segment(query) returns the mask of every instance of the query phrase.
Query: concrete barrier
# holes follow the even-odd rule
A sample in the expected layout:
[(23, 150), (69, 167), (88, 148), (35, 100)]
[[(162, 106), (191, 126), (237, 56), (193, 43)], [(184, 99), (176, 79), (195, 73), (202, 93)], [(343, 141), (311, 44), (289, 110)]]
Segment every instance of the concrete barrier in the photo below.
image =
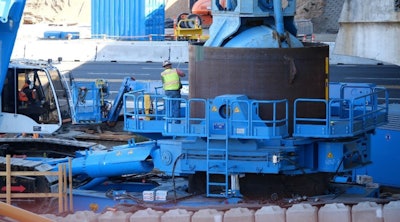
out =
[[(279, 217), (279, 221), (287, 222), (292, 221), (317, 221), (317, 215), (324, 215), (319, 220), (326, 221), (350, 221), (350, 217), (354, 217), (353, 222), (358, 221), (397, 221), (400, 216), (400, 212), (398, 208), (400, 201), (396, 200), (383, 205), (383, 206), (374, 202), (362, 202), (357, 205), (354, 205), (353, 208), (361, 209), (353, 212), (349, 209), (346, 210), (345, 220), (338, 220), (343, 218), (338, 216), (337, 212), (344, 211), (341, 209), (334, 209), (331, 213), (326, 213), (326, 207), (330, 208), (329, 204), (322, 206), (319, 208), (306, 204), (295, 204), (294, 207), (289, 207), (287, 211), (282, 212), (287, 216)], [(260, 216), (258, 212), (263, 211), (263, 207), (257, 210), (245, 208), (233, 208), (224, 212), (211, 209), (204, 209), (194, 212), (183, 209), (176, 209), (163, 212), (164, 211), (156, 211), (156, 217), (152, 214), (148, 217), (152, 221), (186, 221), (190, 222), (207, 221), (259, 221), (254, 219), (258, 216)], [(114, 221), (136, 221), (136, 216), (134, 212), (110, 211), (95, 214), (89, 213), (75, 212), (72, 216), (71, 214), (64, 217), (57, 217), (51, 214), (41, 215), (56, 221), (73, 222), (78, 218), (82, 221), (97, 221), (107, 221), (111, 219)], [(199, 217), (198, 214), (202, 214), (203, 211), (210, 212), (220, 212), (218, 213), (213, 213), (219, 217), (212, 216), (207, 218)], [(361, 215), (362, 220), (358, 220), (361, 211), (366, 211), (373, 216)], [(290, 209), (296, 209), (296, 217), (289, 219), (294, 216)], [(382, 209), (387, 209), (388, 213), (382, 213)], [(350, 208), (350, 206), (343, 205), (343, 207)], [(379, 206), (378, 208), (370, 207), (368, 206)], [(150, 209), (146, 209), (146, 211), (153, 211)], [(324, 213), (317, 213), (320, 211), (324, 211)], [(118, 215), (119, 220), (116, 219), (116, 215)], [(304, 211), (300, 209), (304, 207)]]
[[(12, 56), (13, 59), (27, 59), (38, 60), (40, 59), (45, 60), (50, 59), (57, 60), (58, 57), (62, 57), (64, 61), (70, 62), (77, 61), (85, 62), (88, 61), (109, 61), (132, 62), (161, 62), (169, 58), (173, 62), (188, 62), (189, 58), (188, 43), (185, 41), (119, 41), (95, 39), (79, 39), (77, 40), (19, 40), (16, 42)], [(333, 54), (335, 42), (323, 42), (330, 46), (330, 64), (377, 64), (381, 62), (369, 59), (340, 55)]]
[(45, 60), (50, 59), (57, 60), (57, 58), (62, 57), (64, 62), (79, 61), (83, 62), (88, 61), (110, 61), (133, 62), (161, 62), (169, 58), (173, 62), (188, 62), (188, 43), (184, 41), (122, 41), (100, 40), (38, 40), (36, 41), (17, 41), (14, 47), (12, 58), (17, 59)]
[(330, 64), (366, 64), (370, 65), (383, 64), (383, 62), (371, 59), (363, 58), (352, 56), (342, 55), (336, 54), (334, 53), (335, 49), (335, 43), (333, 42), (324, 42), (324, 43), (329, 45), (330, 50), (329, 51), (329, 60)]

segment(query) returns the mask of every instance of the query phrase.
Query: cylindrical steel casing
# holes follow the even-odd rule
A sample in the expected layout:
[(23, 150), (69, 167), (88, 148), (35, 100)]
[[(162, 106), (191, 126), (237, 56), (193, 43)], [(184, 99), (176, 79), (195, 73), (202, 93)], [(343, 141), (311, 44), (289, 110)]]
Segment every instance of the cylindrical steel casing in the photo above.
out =
[[(327, 75), (327, 66), (326, 62), (329, 55), (329, 46), (324, 44), (316, 43), (310, 43), (301, 48), (238, 48), (206, 47), (198, 45), (191, 45), (189, 48), (189, 81), (190, 89), (189, 94), (190, 98), (213, 98), (220, 95), (227, 94), (245, 94), (251, 99), (266, 100), (285, 99), (289, 99), (289, 133), (292, 134), (293, 107), (293, 103), (296, 98), (317, 98), (321, 99), (325, 98), (325, 90)], [(301, 106), (297, 113), (302, 116), (325, 116), (325, 110), (323, 106)], [(202, 116), (201, 111), (193, 108), (192, 113), (195, 116)], [(271, 114), (261, 110), (261, 117), (268, 118)], [(279, 111), (283, 116), (284, 110)]]

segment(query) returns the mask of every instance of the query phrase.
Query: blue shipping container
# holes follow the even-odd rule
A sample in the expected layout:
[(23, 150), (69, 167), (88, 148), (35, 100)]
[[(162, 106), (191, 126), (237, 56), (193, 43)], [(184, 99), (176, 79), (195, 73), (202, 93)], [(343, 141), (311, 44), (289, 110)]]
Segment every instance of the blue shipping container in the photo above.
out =
[(165, 38), (160, 38), (159, 36), (164, 36), (164, 12), (165, 8), (164, 4), (164, 0), (115, 0), (111, 1), (105, 0), (92, 0), (92, 38), (106, 38), (122, 40), (148, 40), (150, 35), (158, 37), (154, 39), (162, 40)]
[(165, 17), (165, 9), (164, 5), (163, 5), (158, 8), (154, 10), (149, 14), (146, 17), (145, 23), (146, 31), (146, 35), (151, 36), (152, 41), (153, 40), (160, 41), (165, 39), (165, 23), (164, 25)]
[(44, 39), (60, 39), (61, 37), (61, 31), (45, 31), (44, 34)]
[(157, 41), (164, 40), (165, 38), (165, 4), (164, 0), (146, 0), (145, 15), (146, 15), (145, 22), (145, 31), (146, 35), (150, 36), (151, 34), (152, 39)]
[(44, 34), (44, 39), (52, 39), (56, 40), (65, 39), (79, 39), (80, 35), (80, 33), (79, 32), (63, 31), (45, 31)]

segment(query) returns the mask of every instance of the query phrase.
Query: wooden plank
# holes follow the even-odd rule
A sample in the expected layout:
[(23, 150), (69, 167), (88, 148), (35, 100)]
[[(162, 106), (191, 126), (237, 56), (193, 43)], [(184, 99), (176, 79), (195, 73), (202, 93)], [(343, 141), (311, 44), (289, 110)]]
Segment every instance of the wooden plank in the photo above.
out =
[(58, 172), (54, 171), (46, 171), (42, 172), (36, 171), (15, 171), (9, 172), (5, 171), (7, 172), (0, 172), (0, 176), (7, 176), (9, 174), (11, 176), (57, 176), (58, 174)]
[(63, 201), (62, 196), (63, 180), (62, 169), (62, 165), (58, 165), (58, 174), (59, 172), (58, 179), (58, 199), (59, 209), (59, 213), (62, 213), (63, 211)]
[(109, 141), (126, 142), (131, 139), (135, 137), (135, 135), (123, 133), (105, 132), (103, 133), (88, 133), (82, 134), (75, 136), (76, 139), (95, 140)]
[[(38, 198), (53, 197), (57, 197), (60, 195), (57, 193), (11, 193), (9, 196), (12, 198)], [(0, 194), (0, 198), (6, 198), (8, 194)]]
[(68, 159), (68, 166), (69, 172), (68, 170), (69, 176), (69, 184), (68, 182), (69, 188), (69, 212), (72, 212), (73, 214), (73, 197), (72, 192), (73, 194), (72, 190), (73, 191), (72, 185), (73, 181), (72, 174), (72, 161), (70, 156)]
[[(61, 163), (58, 167), (58, 172), (47, 171), (43, 172), (33, 171), (17, 171), (11, 172), (11, 159), (10, 155), (6, 155), (6, 172), (0, 172), (0, 176), (6, 176), (6, 194), (0, 194), (0, 198), (6, 198), (7, 204), (11, 205), (11, 198), (38, 198), (57, 197), (59, 204), (59, 213), (69, 210), (67, 208), (67, 184), (66, 165)], [(58, 176), (58, 193), (11, 193), (11, 176), (45, 176), (47, 175)]]
[(63, 212), (64, 212), (68, 211), (68, 207), (67, 190), (67, 177), (66, 168), (66, 164), (61, 165), (63, 166), (63, 172), (62, 170), (63, 176), (63, 189), (62, 191), (63, 197), (62, 197), (64, 201), (64, 207)]
[(11, 168), (10, 161), (11, 163), (10, 155), (7, 155), (6, 158), (6, 202), (7, 204), (11, 204)]

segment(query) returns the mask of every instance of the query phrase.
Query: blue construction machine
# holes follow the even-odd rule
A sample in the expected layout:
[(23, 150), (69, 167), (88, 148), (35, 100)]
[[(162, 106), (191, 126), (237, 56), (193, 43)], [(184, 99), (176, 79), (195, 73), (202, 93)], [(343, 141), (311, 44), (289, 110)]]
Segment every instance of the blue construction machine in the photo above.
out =
[[(255, 0), (251, 1), (227, 0), (224, 8), (218, 1), (212, 1), (213, 23), (210, 29), (210, 39), (204, 44), (190, 44), (189, 79), (189, 94), (187, 98), (165, 98), (160, 81), (150, 83), (126, 78), (111, 109), (106, 100), (108, 89), (106, 80), (99, 80), (93, 83), (73, 83), (70, 98), (76, 108), (71, 111), (77, 123), (93, 123), (115, 120), (119, 110), (123, 111), (124, 130), (145, 136), (148, 141), (138, 142), (133, 139), (124, 145), (101, 149), (91, 146), (81, 146), (73, 152), (66, 152), (72, 145), (58, 145), (57, 149), (40, 152), (38, 147), (12, 150), (7, 147), (1, 150), (5, 154), (26, 154), (29, 165), (38, 162), (50, 170), (72, 158), (72, 173), (74, 177), (74, 195), (89, 190), (102, 192), (116, 200), (132, 197), (133, 191), (157, 190), (176, 191), (176, 185), (162, 186), (164, 179), (180, 177), (188, 178), (186, 194), (203, 194), (207, 197), (232, 198), (261, 197), (277, 194), (282, 197), (295, 193), (302, 195), (321, 195), (329, 191), (331, 182), (360, 187), (363, 196), (377, 197), (378, 189), (371, 189), (364, 184), (354, 184), (353, 170), (369, 164), (371, 159), (370, 141), (375, 129), (387, 122), (388, 108), (388, 95), (386, 89), (370, 84), (329, 82), (329, 47), (323, 44), (302, 42), (296, 38), (296, 27), (294, 23), (296, 0)], [(14, 41), (24, 3), (24, 1), (5, 1), (10, 5), (1, 11), (0, 43)], [(2, 48), (1, 81), (0, 87), (4, 86), (12, 44), (0, 44)], [(170, 105), (172, 100), (180, 100), (182, 115), (178, 118), (171, 117)], [(128, 178), (145, 178), (148, 183), (129, 183)], [(33, 132), (45, 127), (41, 124), (33, 123)], [(151, 181), (150, 174), (159, 176), (156, 184)], [(40, 183), (52, 187), (55, 181)], [(14, 117), (1, 116), (2, 119)], [(57, 101), (56, 95), (51, 101)], [(116, 192), (105, 192), (111, 189)]]
[(98, 79), (93, 82), (80, 82), (72, 81), (71, 86), (71, 100), (70, 98), (71, 115), (73, 124), (95, 124), (106, 123), (109, 125), (115, 125), (118, 120), (119, 115), (122, 108), (123, 96), (126, 92), (133, 90), (136, 85), (135, 78), (127, 77), (123, 80), (117, 95), (112, 103), (108, 99), (110, 93), (108, 83), (108, 81), (104, 79)]
[[(132, 90), (134, 85), (137, 89), (141, 83), (136, 83), (134, 79), (127, 77), (122, 82), (118, 94), (113, 102), (109, 100), (109, 90), (108, 81), (103, 79), (99, 79), (92, 82), (83, 82), (75, 81), (71, 73), (61, 74), (59, 70), (55, 67), (52, 60), (39, 60), (17, 59), (10, 61), (11, 54), (19, 26), (25, 1), (4, 1), (5, 8), (3, 6), (1, 29), (2, 34), (1, 38), (2, 42), (2, 76), (1, 80), (2, 102), (2, 110), (0, 131), (6, 133), (31, 133), (46, 135), (57, 132), (66, 122), (70, 121), (74, 124), (95, 124), (106, 123), (113, 126), (118, 120), (122, 106), (122, 98), (124, 93)], [(24, 89), (25, 87), (30, 89), (32, 96), (28, 101), (24, 101), (20, 94), (25, 94)], [(25, 86), (26, 82), (30, 83)], [(60, 62), (63, 58), (59, 58)]]
[[(213, 1), (213, 23), (210, 29), (210, 39), (203, 45), (190, 45), (191, 54), (189, 72), (189, 98), (172, 99), (165, 97), (159, 86), (142, 85), (123, 95), (124, 130), (150, 138), (145, 142), (131, 142), (126, 145), (116, 147), (106, 152), (81, 152), (79, 157), (73, 158), (73, 173), (87, 175), (93, 178), (110, 177), (129, 173), (144, 174), (152, 169), (171, 177), (182, 176), (189, 178), (188, 192), (223, 198), (264, 195), (270, 192), (284, 195), (284, 190), (279, 188), (283, 184), (299, 194), (314, 195), (324, 193), (332, 181), (346, 183), (353, 180), (352, 170), (370, 164), (370, 138), (375, 128), (387, 122), (388, 96), (386, 89), (370, 84), (328, 82), (328, 47), (322, 44), (303, 43), (296, 38), (296, 29), (294, 23), (295, 1), (287, 1), (287, 5), (282, 5), (281, 1), (267, 1), (255, 0), (251, 2), (237, 1), (227, 1), (225, 9), (217, 1)], [(181, 118), (171, 118), (170, 105), (172, 100), (179, 100), (181, 107)], [(366, 196), (377, 196), (377, 188), (362, 192)], [(104, 178), (84, 187), (92, 189), (104, 182)], [(275, 88), (282, 90), (271, 92)], [(360, 185), (364, 191), (366, 185)]]

